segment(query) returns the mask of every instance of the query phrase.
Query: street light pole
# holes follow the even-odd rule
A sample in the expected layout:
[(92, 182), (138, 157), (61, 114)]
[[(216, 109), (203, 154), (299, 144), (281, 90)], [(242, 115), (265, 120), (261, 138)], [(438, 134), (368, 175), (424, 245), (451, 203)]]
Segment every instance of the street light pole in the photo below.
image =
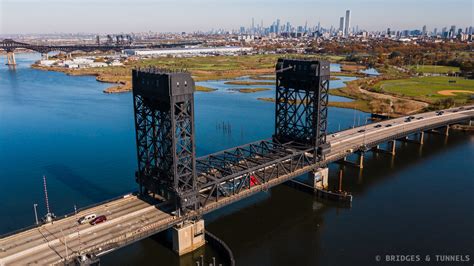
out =
[(79, 244), (79, 248), (78, 252), (80, 256), (81, 254), (82, 244), (80, 235), (79, 224), (77, 217), (77, 208), (75, 204), (74, 206), (75, 217), (76, 223), (76, 230), (78, 238)]
[(366, 142), (365, 144), (366, 135), (366, 132), (367, 122), (369, 118), (367, 117), (365, 122), (364, 129), (363, 143), (365, 146)]
[(68, 253), (67, 240), (66, 236), (65, 236), (63, 231), (61, 227), (61, 233), (63, 237), (65, 248), (66, 258), (65, 256), (66, 262), (67, 264), (68, 257)]
[(34, 205), (33, 203), (35, 217), (36, 225), (40, 224), (39, 223), (37, 213), (37, 209), (35, 208), (39, 205), (35, 203)]

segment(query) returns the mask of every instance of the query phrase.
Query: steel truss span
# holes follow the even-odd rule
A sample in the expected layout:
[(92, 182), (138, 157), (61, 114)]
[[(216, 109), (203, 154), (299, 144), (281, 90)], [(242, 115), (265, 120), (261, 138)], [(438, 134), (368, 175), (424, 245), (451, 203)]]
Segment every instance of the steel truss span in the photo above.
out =
[(209, 203), (217, 202), (223, 198), (236, 195), (255, 186), (265, 185), (267, 183), (282, 176), (297, 172), (314, 164), (313, 159), (313, 154), (314, 148), (305, 144), (290, 142), (282, 144), (269, 139), (255, 142), (205, 156), (197, 159), (196, 164), (198, 185), (199, 189), (200, 207), (206, 207)]
[(117, 51), (119, 52), (125, 49), (152, 48), (162, 48), (183, 47), (187, 45), (194, 45), (201, 44), (201, 42), (192, 42), (169, 43), (146, 45), (122, 44), (111, 44), (107, 43), (98, 45), (39, 45), (31, 44), (20, 42), (15, 41), (11, 39), (5, 39), (0, 42), (0, 48), (8, 52), (12, 52), (16, 49), (26, 49), (34, 51), (41, 53), (46, 53), (55, 51), (59, 51), (69, 53), (76, 51), (90, 52), (97, 51)]

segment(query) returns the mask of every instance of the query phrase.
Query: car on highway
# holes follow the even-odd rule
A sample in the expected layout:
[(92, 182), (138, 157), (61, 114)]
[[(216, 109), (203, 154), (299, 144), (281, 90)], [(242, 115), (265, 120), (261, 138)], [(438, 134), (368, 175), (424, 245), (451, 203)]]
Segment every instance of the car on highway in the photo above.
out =
[(330, 135), (333, 137), (338, 137), (340, 135), (337, 133)]
[(436, 114), (438, 116), (445, 114), (444, 113), (444, 111), (437, 111)]
[(366, 131), (365, 129), (362, 129), (358, 130), (358, 133), (362, 133)]
[(416, 119), (419, 120), (423, 119), (423, 117), (421, 116)]
[(383, 126), (379, 124), (378, 124), (373, 127), (375, 128), (379, 128)]
[(107, 221), (107, 219), (105, 215), (101, 215), (97, 217), (90, 222), (91, 225), (94, 225)]
[(80, 224), (84, 224), (90, 221), (95, 219), (97, 216), (97, 215), (93, 213), (94, 214), (89, 214), (82, 217), (78, 219), (78, 223)]
[(391, 127), (392, 125), (393, 124), (388, 124), (384, 127)]

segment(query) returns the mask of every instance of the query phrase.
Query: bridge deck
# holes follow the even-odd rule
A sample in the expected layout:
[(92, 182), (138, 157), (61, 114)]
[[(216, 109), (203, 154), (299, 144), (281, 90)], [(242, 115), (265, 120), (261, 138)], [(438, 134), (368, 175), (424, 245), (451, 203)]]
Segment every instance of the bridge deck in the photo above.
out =
[[(405, 122), (405, 118), (398, 118), (343, 131), (328, 136), (328, 140), (331, 144), (331, 152), (326, 156), (326, 160), (317, 164), (302, 163), (295, 165), (295, 156), (308, 159), (313, 157), (307, 150), (284, 145), (266, 151), (279, 150), (277, 157), (268, 157), (261, 162), (258, 157), (254, 160), (255, 164), (246, 166), (246, 170), (241, 167), (234, 167), (230, 169), (226, 166), (222, 166), (221, 173), (233, 175), (230, 179), (220, 175), (221, 180), (234, 180), (243, 179), (242, 171), (256, 175), (253, 185), (247, 182), (238, 189), (234, 185), (228, 194), (221, 192), (221, 197), (217, 196), (218, 192), (213, 194), (210, 189), (204, 191), (210, 198), (198, 213), (190, 213), (179, 218), (170, 214), (171, 207), (164, 203), (155, 205), (144, 201), (133, 195), (113, 201), (82, 211), (76, 216), (69, 217), (56, 221), (51, 224), (28, 230), (0, 239), (0, 265), (13, 264), (54, 264), (63, 261), (66, 257), (73, 258), (79, 250), (96, 254), (104, 253), (147, 237), (172, 226), (187, 218), (197, 215), (201, 215), (284, 182), (294, 177), (312, 170), (318, 167), (338, 160), (360, 149), (369, 148), (381, 143), (403, 137), (410, 134), (431, 129), (474, 118), (474, 106), (466, 106), (463, 110), (451, 109), (447, 110), (441, 115), (431, 112), (414, 115), (415, 119), (409, 122)], [(107, 215), (108, 221), (98, 225), (93, 226), (86, 224), (77, 226), (76, 218), (90, 213), (103, 214)], [(209, 173), (210, 169), (206, 169), (206, 161), (214, 160), (223, 154), (222, 152), (210, 157), (206, 156), (197, 160), (202, 162), (200, 169), (200, 174)], [(211, 182), (205, 181), (200, 185), (202, 190), (215, 186), (226, 187), (223, 183), (212, 181), (211, 177)], [(277, 175), (273, 175), (276, 168), (282, 171)], [(245, 160), (252, 160), (249, 152)], [(265, 156), (266, 152), (261, 151), (259, 156)], [(243, 162), (235, 158), (237, 163)], [(285, 169), (293, 169), (285, 173)], [(378, 123), (382, 127), (375, 127)], [(202, 184), (212, 184), (207, 186)]]

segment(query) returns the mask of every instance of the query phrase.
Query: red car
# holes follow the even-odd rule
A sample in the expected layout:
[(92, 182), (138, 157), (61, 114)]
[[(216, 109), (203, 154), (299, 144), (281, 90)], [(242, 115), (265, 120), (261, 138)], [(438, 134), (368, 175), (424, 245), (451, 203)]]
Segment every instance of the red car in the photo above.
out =
[(106, 221), (107, 219), (105, 215), (100, 215), (102, 216), (99, 216), (94, 219), (90, 222), (91, 225), (95, 225)]

